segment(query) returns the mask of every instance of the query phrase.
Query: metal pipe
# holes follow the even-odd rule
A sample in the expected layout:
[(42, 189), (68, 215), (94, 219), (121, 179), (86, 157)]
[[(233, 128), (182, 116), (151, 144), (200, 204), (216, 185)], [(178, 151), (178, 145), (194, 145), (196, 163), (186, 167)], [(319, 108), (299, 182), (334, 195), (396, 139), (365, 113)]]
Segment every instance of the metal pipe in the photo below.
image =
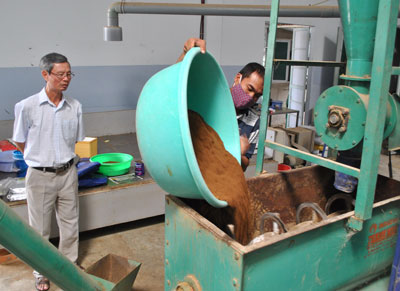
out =
[[(119, 2), (114, 2), (109, 8), (107, 14), (107, 25), (104, 29), (104, 41), (122, 41), (122, 30), (119, 26), (118, 18), (118, 14), (151, 14), (196, 15), (221, 16), (239, 16), (262, 17), (270, 17), (271, 5), (235, 5), (213, 4), (185, 4), (167, 3)], [(336, 18), (340, 17), (338, 7), (336, 6), (280, 6), (279, 17), (311, 17)]]
[(106, 288), (99, 282), (97, 282), (95, 277), (87, 274), (78, 268), (64, 256), (51, 244), (37, 233), (11, 210), (1, 199), (0, 202), (0, 242), (4, 247), (33, 268), (48, 278), (58, 286), (65, 290), (111, 290)]
[[(271, 7), (270, 5), (236, 5), (214, 4), (189, 4), (167, 3), (154, 3), (132, 2), (116, 2), (111, 5), (109, 10), (114, 10), (115, 13), (128, 14), (132, 13), (137, 14), (164, 14), (187, 15), (203, 15), (226, 16), (250, 16), (267, 17), (270, 15)], [(279, 13), (279, 17), (321, 17), (336, 18), (340, 17), (338, 7), (336, 6), (287, 6), (281, 5)]]
[(301, 204), (300, 204), (297, 209), (296, 212), (296, 224), (298, 224), (301, 222), (300, 217), (300, 215), (303, 209), (307, 208), (311, 208), (315, 213), (319, 214), (319, 215), (322, 220), (326, 220), (327, 219), (327, 215), (325, 213), (320, 207), (317, 203), (311, 202), (305, 202)]
[[(122, 41), (122, 29), (119, 25), (118, 14), (156, 14), (179, 15), (196, 15), (219, 16), (236, 16), (259, 17), (270, 17), (271, 5), (236, 5), (214, 4), (189, 4), (167, 3), (122, 2), (114, 2), (109, 8), (107, 12), (107, 26), (104, 27), (104, 41)], [(279, 9), (279, 17), (296, 17), (319, 18), (339, 18), (340, 14), (337, 6), (288, 6), (282, 5)]]

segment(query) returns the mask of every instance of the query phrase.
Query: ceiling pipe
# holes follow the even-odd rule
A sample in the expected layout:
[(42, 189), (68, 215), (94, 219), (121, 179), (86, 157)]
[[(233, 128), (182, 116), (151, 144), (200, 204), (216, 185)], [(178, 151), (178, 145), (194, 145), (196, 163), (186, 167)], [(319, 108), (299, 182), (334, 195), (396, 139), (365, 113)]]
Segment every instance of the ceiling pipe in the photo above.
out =
[[(104, 27), (104, 41), (122, 41), (122, 29), (119, 25), (118, 14), (157, 14), (180, 15), (196, 15), (219, 16), (236, 16), (259, 17), (270, 17), (271, 5), (236, 5), (214, 4), (189, 4), (167, 3), (122, 2), (114, 2), (109, 8), (107, 14), (107, 26)], [(339, 18), (340, 14), (337, 6), (287, 6), (283, 5), (279, 7), (279, 17), (293, 17), (316, 18)]]
[[(239, 16), (262, 17), (269, 17), (271, 9), (271, 5), (235, 5), (213, 4), (187, 4), (165, 3), (121, 2), (114, 2), (109, 8), (107, 14), (107, 26), (104, 27), (104, 41), (122, 41), (122, 29), (119, 25), (118, 18), (118, 14), (158, 14), (181, 15), (196, 15), (219, 16)], [(279, 6), (279, 17), (296, 17), (329, 18), (336, 18), (340, 17), (339, 11), (337, 6)]]

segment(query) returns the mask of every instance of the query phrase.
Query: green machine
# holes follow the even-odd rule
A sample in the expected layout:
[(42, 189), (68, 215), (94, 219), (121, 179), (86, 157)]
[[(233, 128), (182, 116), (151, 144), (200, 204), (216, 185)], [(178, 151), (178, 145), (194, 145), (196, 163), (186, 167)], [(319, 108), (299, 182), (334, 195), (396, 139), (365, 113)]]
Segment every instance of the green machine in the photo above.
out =
[[(389, 137), (389, 150), (399, 148), (399, 105), (398, 100), (388, 93), (390, 78), (392, 74), (398, 74), (398, 68), (392, 67), (392, 63), (399, 5), (398, 1), (375, 1), (339, 0), (339, 6), (342, 22), (347, 59), (346, 74), (341, 76), (345, 85), (332, 87), (323, 92), (317, 102), (314, 113), (315, 126), (318, 134), (329, 147), (341, 151), (350, 151), (354, 153), (358, 153), (361, 159), (361, 166), (358, 168), (325, 159), (288, 148), (269, 141), (265, 141), (266, 127), (267, 110), (262, 109), (259, 145), (266, 145), (274, 149), (293, 155), (358, 179), (358, 184), (355, 214), (349, 221), (349, 227), (355, 230), (361, 230), (363, 222), (371, 217), (372, 205), (378, 172), (379, 158), (383, 139)], [(274, 47), (278, 11), (275, 15), (271, 15), (271, 33), (268, 40), (268, 47)], [(264, 91), (266, 97), (263, 104), (263, 108), (267, 108), (271, 83), (271, 71), (267, 70), (265, 78)], [(258, 151), (256, 173), (261, 173), (264, 155), (263, 151)], [(268, 51), (266, 66), (272, 68), (273, 58), (273, 49)], [(279, 3), (275, 3), (278, 10)]]
[[(265, 212), (279, 213), (282, 224), (280, 233), (271, 235), (263, 240), (243, 247), (219, 228), (193, 204), (190, 197), (197, 197), (199, 193), (214, 207), (224, 207), (224, 201), (212, 201), (200, 190), (204, 186), (191, 150), (186, 114), (187, 108), (200, 110), (211, 125), (224, 123), (213, 110), (220, 109), (215, 103), (223, 100), (208, 97), (214, 95), (215, 83), (222, 82), (218, 89), (227, 86), (214, 70), (201, 74), (214, 81), (190, 82), (192, 78), (197, 80), (199, 68), (206, 66), (210, 56), (202, 56), (189, 53), (194, 65), (178, 78), (178, 85), (190, 84), (187, 89), (179, 90), (179, 98), (174, 94), (175, 79), (169, 78), (161, 94), (152, 93), (141, 95), (137, 110), (137, 120), (139, 147), (144, 153), (144, 161), (153, 178), (173, 196), (166, 197), (165, 231), (165, 290), (349, 290), (383, 274), (390, 268), (393, 258), (400, 212), (400, 182), (378, 176), (379, 156), (383, 139), (389, 136), (389, 149), (399, 147), (399, 112), (397, 100), (388, 93), (390, 74), (399, 74), (399, 68), (392, 68), (393, 49), (399, 8), (399, 0), (339, 0), (339, 7), (345, 38), (347, 61), (346, 73), (342, 78), (344, 85), (330, 88), (321, 95), (315, 109), (315, 122), (318, 133), (329, 147), (341, 152), (351, 152), (361, 158), (360, 168), (326, 159), (265, 140), (272, 75), (278, 14), (289, 17), (300, 16), (291, 13), (300, 7), (279, 7), (279, 0), (271, 0), (271, 6), (246, 7), (242, 5), (176, 4), (114, 3), (108, 11), (108, 24), (104, 31), (106, 40), (122, 40), (122, 32), (118, 22), (118, 14), (131, 13), (244, 16), (268, 16), (268, 8), (270, 19), (263, 102), (260, 127), (259, 148), (267, 146), (318, 165), (282, 173), (256, 176), (248, 181), (256, 218), (256, 227), (261, 229)], [(337, 191), (333, 186), (335, 171), (359, 179), (354, 211), (328, 215), (320, 221), (298, 221), (298, 210), (301, 206), (314, 205), (310, 210), (327, 207), (329, 200)], [(168, 137), (173, 135), (178, 137), (160, 144), (160, 136), (150, 140), (152, 129), (144, 127), (146, 121), (141, 112), (144, 106), (161, 106), (156, 132)], [(331, 8), (316, 12), (319, 7), (307, 8), (303, 17), (336, 17)], [(264, 151), (258, 150), (256, 173), (262, 174)], [(163, 149), (170, 147), (181, 148), (176, 142), (184, 140), (179, 156)], [(154, 100), (157, 94), (169, 102), (165, 105)], [(173, 65), (171, 70), (179, 71), (186, 63)], [(177, 121), (179, 125), (168, 128), (172, 121)], [(227, 148), (232, 152), (236, 147), (230, 143)], [(193, 93), (208, 91), (203, 97)], [(298, 65), (317, 65), (298, 62)], [(215, 128), (219, 135), (222, 129)], [(149, 150), (154, 146), (160, 149)], [(166, 153), (170, 155), (162, 159)]]
[[(397, 100), (388, 93), (390, 75), (399, 73), (399, 68), (392, 68), (393, 49), (399, 8), (399, 0), (339, 0), (347, 57), (346, 75), (341, 76), (345, 85), (331, 87), (321, 94), (315, 108), (315, 122), (317, 132), (328, 146), (341, 152), (350, 151), (360, 156), (361, 164), (359, 168), (313, 155), (266, 140), (267, 119), (274, 59), (274, 51), (279, 5), (279, 0), (273, 0), (271, 6), (270, 25), (259, 142), (259, 148), (266, 146), (311, 162), (317, 165), (282, 173), (262, 175), (249, 179), (248, 184), (255, 210), (256, 226), (261, 229), (264, 211), (279, 213), (282, 221), (287, 225), (292, 225), (289, 230), (282, 228), (279, 234), (273, 234), (258, 242), (244, 246), (237, 242), (199, 213), (190, 200), (173, 196), (166, 197), (165, 290), (351, 290), (371, 281), (373, 291), (387, 289), (388, 284), (381, 280), (373, 281), (390, 270), (395, 250), (400, 212), (400, 182), (378, 176), (379, 158), (383, 139), (389, 137), (389, 149), (396, 149), (399, 145), (399, 105)], [(329, 215), (318, 222), (297, 220), (299, 205), (314, 205), (327, 208), (327, 202), (337, 191), (333, 186), (335, 171), (354, 177), (358, 180), (354, 211), (349, 210), (335, 215)], [(262, 174), (264, 151), (258, 150), (256, 173)]]
[[(263, 239), (245, 246), (241, 245), (199, 213), (191, 204), (190, 198), (166, 197), (165, 233), (165, 290), (350, 290), (387, 272), (393, 260), (400, 214), (400, 182), (378, 176), (379, 155), (383, 138), (389, 137), (389, 149), (395, 149), (400, 145), (399, 114), (398, 101), (388, 93), (390, 75), (400, 73), (400, 69), (391, 67), (399, 6), (399, 0), (339, 0), (348, 61), (343, 85), (330, 88), (321, 95), (315, 109), (315, 120), (317, 131), (327, 145), (339, 151), (353, 151), (361, 156), (360, 168), (351, 166), (315, 156), (265, 140), (272, 75), (272, 70), (279, 5), (279, 0), (273, 0), (270, 15), (270, 27), (259, 144), (259, 148), (266, 146), (312, 162), (318, 165), (283, 173), (262, 175), (249, 179), (248, 183), (256, 218), (256, 227), (263, 231), (266, 212), (279, 213), (282, 222), (280, 232), (268, 231)], [(133, 262), (124, 263), (130, 266), (126, 279), (115, 282), (100, 277), (98, 272), (89, 275), (82, 272), (58, 253), (56, 249), (38, 236), (2, 203), (0, 203), (0, 243), (12, 252), (66, 290), (130, 290), (140, 264)], [(335, 171), (357, 178), (358, 186), (354, 210), (325, 216), (319, 221), (310, 220), (302, 222), (299, 218), (299, 206), (309, 207), (313, 217), (318, 206), (326, 209), (330, 198), (336, 191), (332, 185)], [(212, 104), (220, 100), (203, 98), (204, 102), (193, 102), (189, 106), (206, 111), (219, 107)], [(260, 150), (257, 156), (257, 174), (262, 172), (264, 151)], [(164, 176), (174, 178), (179, 169), (164, 167)], [(185, 137), (189, 135), (186, 124), (176, 129), (176, 134)], [(114, 13), (110, 13), (112, 28), (121, 36)], [(172, 106), (186, 110), (186, 99), (180, 103), (173, 99)], [(219, 115), (209, 113), (209, 122), (219, 124)], [(207, 55), (194, 58), (200, 67)], [(175, 117), (176, 110), (162, 108)], [(219, 81), (214, 75), (203, 73), (212, 80)], [(196, 194), (196, 186), (192, 192), (183, 194)], [(196, 179), (190, 186), (199, 185)], [(196, 76), (192, 71), (187, 76)], [(238, 151), (238, 147), (233, 147), (232, 151)], [(191, 168), (191, 173), (198, 171)]]
[[(331, 216), (319, 222), (303, 221), (282, 234), (273, 235), (262, 241), (244, 246), (237, 242), (199, 213), (198, 209), (192, 207), (190, 201), (172, 196), (166, 197), (165, 244), (165, 290), (346, 290), (350, 290), (386, 272), (390, 268), (394, 255), (400, 211), (400, 182), (380, 177), (373, 209), (372, 218), (365, 222), (363, 230), (355, 231), (350, 229), (345, 225), (355, 212), (351, 211), (337, 216)], [(320, 206), (326, 203), (326, 195), (332, 194), (332, 184), (333, 172), (325, 167), (313, 166), (282, 173), (263, 175), (248, 180), (249, 190), (256, 210), (255, 214), (258, 221), (266, 211), (280, 213), (281, 220), (288, 226), (294, 220), (296, 205), (318, 200)]]
[[(342, 18), (347, 58), (346, 74), (339, 77), (344, 80), (345, 86), (334, 86), (322, 93), (315, 107), (314, 115), (317, 132), (328, 146), (340, 151), (352, 149), (362, 144), (364, 136), (368, 109), (370, 102), (370, 88), (375, 35), (377, 28), (376, 21), (379, 1), (340, 1), (340, 7), (341, 15), (347, 16)], [(387, 100), (380, 112), (384, 119), (382, 123), (384, 127), (383, 139), (389, 137), (390, 148), (399, 147), (399, 142), (395, 138), (395, 128), (399, 120), (398, 115), (398, 104), (392, 95), (387, 93)], [(383, 102), (385, 97), (383, 93)]]

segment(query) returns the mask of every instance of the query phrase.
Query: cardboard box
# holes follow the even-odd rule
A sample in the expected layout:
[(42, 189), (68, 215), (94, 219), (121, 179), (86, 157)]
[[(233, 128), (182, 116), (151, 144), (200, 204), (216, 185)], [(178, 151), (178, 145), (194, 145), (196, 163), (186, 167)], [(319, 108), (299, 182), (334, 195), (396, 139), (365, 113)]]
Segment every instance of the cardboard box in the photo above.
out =
[(97, 150), (97, 138), (95, 137), (84, 137), (86, 138), (82, 141), (77, 142), (75, 146), (75, 153), (81, 158), (89, 158), (95, 155), (97, 155), (98, 151)]
[(9, 252), (5, 248), (1, 248), (0, 246), (0, 265), (3, 265), (15, 262), (19, 259), (15, 256), (15, 255)]

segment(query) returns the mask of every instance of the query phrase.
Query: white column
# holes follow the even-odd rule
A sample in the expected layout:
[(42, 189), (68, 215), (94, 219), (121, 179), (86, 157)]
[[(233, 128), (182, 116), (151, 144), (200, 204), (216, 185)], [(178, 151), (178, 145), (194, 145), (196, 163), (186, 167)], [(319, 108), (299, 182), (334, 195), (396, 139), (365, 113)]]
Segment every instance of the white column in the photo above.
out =
[[(291, 66), (291, 73), (289, 89), (289, 105), (288, 105), (290, 109), (299, 110), (299, 119), (298, 124), (302, 125), (303, 121), (304, 107), (306, 87), (307, 67), (297, 66)], [(309, 60), (309, 48), (310, 30), (308, 26), (304, 28), (293, 28), (292, 54), (291, 59), (294, 60)], [(296, 114), (289, 114), (288, 127), (296, 127)]]

